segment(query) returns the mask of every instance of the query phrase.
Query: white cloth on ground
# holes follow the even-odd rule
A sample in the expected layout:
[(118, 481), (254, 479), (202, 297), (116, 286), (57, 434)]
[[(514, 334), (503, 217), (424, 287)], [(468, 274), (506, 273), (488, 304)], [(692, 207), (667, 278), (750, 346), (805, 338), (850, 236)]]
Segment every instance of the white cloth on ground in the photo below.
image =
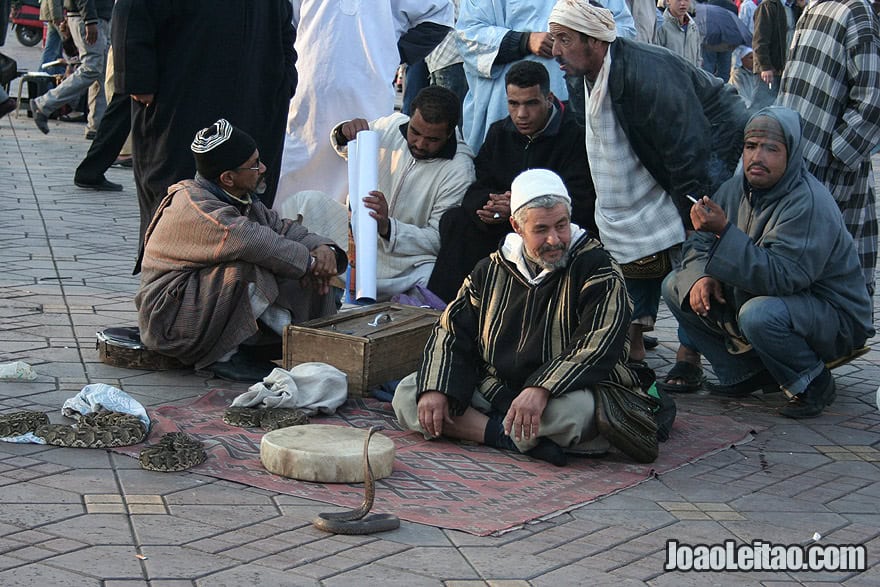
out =
[(8, 362), (0, 365), (0, 380), (34, 381), (38, 376), (29, 363), (21, 361)]
[(274, 408), (289, 408), (300, 409), (311, 415), (318, 413), (333, 414), (337, 408), (345, 402), (347, 397), (347, 377), (345, 373), (330, 365), (318, 362), (308, 362), (296, 366), (289, 371), (277, 367), (262, 381), (251, 386), (248, 391), (234, 398), (231, 407)]

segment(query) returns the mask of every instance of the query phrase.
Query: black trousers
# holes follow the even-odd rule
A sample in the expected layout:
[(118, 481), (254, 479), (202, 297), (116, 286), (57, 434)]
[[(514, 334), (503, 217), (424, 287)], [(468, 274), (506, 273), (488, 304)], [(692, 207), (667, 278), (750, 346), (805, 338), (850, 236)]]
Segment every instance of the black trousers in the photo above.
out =
[(97, 183), (104, 179), (104, 174), (116, 159), (126, 140), (131, 130), (131, 100), (128, 94), (120, 93), (115, 93), (108, 106), (97, 130), (96, 136), (91, 145), (85, 157), (75, 171), (75, 180), (87, 183)]

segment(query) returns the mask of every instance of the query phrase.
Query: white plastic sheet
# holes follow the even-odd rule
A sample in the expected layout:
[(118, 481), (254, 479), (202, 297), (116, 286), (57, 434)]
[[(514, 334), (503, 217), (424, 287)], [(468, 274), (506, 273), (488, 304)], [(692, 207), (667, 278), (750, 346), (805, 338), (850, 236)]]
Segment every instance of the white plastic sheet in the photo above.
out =
[(360, 303), (376, 302), (377, 260), (377, 249), (378, 229), (376, 220), (370, 215), (362, 200), (378, 187), (379, 134), (374, 131), (365, 130), (358, 133), (355, 141), (348, 143), (348, 174), (350, 183), (349, 200), (352, 213), (351, 221), (356, 251), (356, 300)]

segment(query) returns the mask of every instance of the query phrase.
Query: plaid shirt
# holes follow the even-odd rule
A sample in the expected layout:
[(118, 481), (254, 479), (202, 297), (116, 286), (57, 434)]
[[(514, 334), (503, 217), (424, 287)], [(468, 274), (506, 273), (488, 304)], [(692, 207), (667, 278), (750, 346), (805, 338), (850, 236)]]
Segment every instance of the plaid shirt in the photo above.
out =
[(877, 20), (865, 0), (825, 0), (810, 4), (798, 20), (782, 81), (778, 103), (800, 112), (803, 121), (804, 157), (809, 171), (828, 187), (841, 209), (847, 228), (854, 237), (868, 288), (872, 290), (877, 256), (877, 225), (870, 153), (880, 138), (880, 44)]
[[(462, 63), (463, 59), (457, 46), (455, 30), (453, 28), (441, 42), (425, 59), (428, 70), (431, 73), (438, 70), (458, 63)], [(454, 8), (454, 17), (457, 22), (458, 17), (460, 0), (453, 0)]]
[[(685, 230), (674, 202), (639, 160), (615, 116), (611, 103), (610, 90), (602, 94), (595, 85), (589, 99), (601, 101), (595, 112), (590, 101), (587, 106), (586, 145), (589, 165), (596, 193), (596, 221), (603, 244), (619, 263), (627, 263), (667, 249), (685, 240)], [(610, 59), (605, 66), (610, 67)]]

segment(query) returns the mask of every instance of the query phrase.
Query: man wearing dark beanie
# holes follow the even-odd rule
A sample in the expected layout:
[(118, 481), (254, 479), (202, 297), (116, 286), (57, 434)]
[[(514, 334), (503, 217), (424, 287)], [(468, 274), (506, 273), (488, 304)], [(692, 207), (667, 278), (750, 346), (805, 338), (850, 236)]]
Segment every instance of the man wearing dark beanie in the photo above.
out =
[(336, 313), (336, 306), (328, 281), (343, 271), (347, 263), (346, 254), (329, 239), (310, 232), (297, 221), (283, 218), (267, 207), (255, 196), (264, 185), (265, 168), (253, 137), (222, 119), (198, 132), (191, 146), (197, 169), (196, 177), (171, 186), (146, 231), (140, 290), (136, 295), (141, 339), (148, 348), (225, 379), (259, 382), (274, 366), (268, 359), (281, 357), (281, 333), (286, 325)]

